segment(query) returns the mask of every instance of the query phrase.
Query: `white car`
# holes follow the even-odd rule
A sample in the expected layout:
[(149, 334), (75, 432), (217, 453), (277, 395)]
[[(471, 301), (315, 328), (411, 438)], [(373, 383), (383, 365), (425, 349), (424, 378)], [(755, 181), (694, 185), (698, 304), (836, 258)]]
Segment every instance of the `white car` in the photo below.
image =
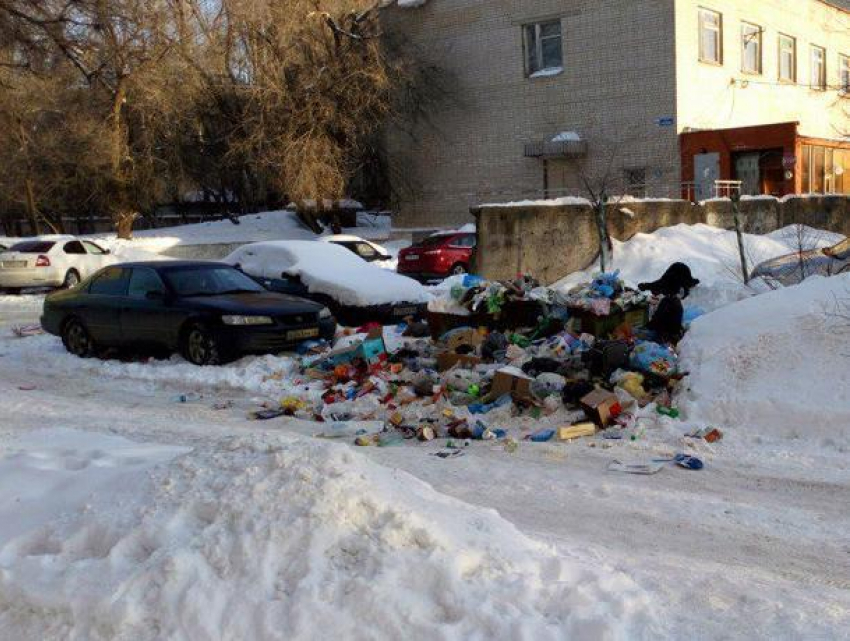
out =
[(24, 288), (47, 287), (74, 287), (83, 279), (105, 266), (116, 262), (110, 252), (93, 242), (72, 236), (58, 235), (50, 235), (31, 238), (18, 242), (0, 254), (0, 289), (15, 293)]
[(326, 236), (318, 238), (322, 242), (336, 244), (347, 249), (367, 262), (380, 262), (392, 260), (392, 256), (388, 250), (382, 246), (357, 236), (341, 234)]

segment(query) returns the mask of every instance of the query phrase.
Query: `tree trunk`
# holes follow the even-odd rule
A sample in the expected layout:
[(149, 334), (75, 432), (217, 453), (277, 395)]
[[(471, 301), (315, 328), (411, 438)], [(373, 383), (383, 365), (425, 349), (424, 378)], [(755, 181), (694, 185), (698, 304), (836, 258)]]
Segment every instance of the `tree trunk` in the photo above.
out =
[(28, 176), (25, 181), (26, 195), (26, 206), (27, 216), (31, 229), (32, 234), (37, 236), (41, 233), (38, 214), (36, 206), (33, 181), (31, 177)]
[(28, 139), (22, 118), (17, 118), (18, 130), (18, 135), (22, 152), (25, 157), (26, 175), (25, 181), (26, 211), (32, 235), (40, 235), (39, 215), (37, 210), (33, 178), (32, 164), (29, 155)]
[(603, 194), (595, 205), (595, 215), (598, 234), (599, 238), (600, 256), (600, 268), (602, 272), (606, 272), (611, 263), (611, 245), (607, 227), (606, 198)]
[(740, 215), (738, 199), (733, 196), (732, 201), (733, 219), (737, 240), (744, 284), (749, 284), (749, 274), (744, 243), (742, 225)]
[(138, 218), (138, 213), (129, 211), (120, 211), (114, 214), (117, 236), (119, 239), (130, 239), (132, 236), (132, 229), (134, 221)]

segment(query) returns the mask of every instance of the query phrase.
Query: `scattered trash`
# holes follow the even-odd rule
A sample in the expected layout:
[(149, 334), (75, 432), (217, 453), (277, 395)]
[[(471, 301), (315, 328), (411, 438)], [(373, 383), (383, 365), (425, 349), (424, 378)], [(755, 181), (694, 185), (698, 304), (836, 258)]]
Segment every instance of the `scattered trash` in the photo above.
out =
[(597, 429), (595, 424), (588, 422), (580, 423), (569, 426), (565, 426), (558, 428), (558, 439), (562, 441), (568, 441), (587, 436), (592, 436), (596, 434)]
[(642, 475), (652, 475), (658, 473), (663, 467), (663, 463), (653, 462), (629, 463), (625, 463), (615, 460), (610, 462), (607, 469), (611, 471)]
[(443, 459), (461, 457), (459, 456), (464, 456), (464, 452), (460, 450), (449, 450), (445, 451), (434, 452), (430, 455), (435, 456)]
[(15, 336), (19, 338), (24, 338), (43, 334), (45, 333), (42, 327), (37, 324), (32, 324), (30, 325), (16, 326), (12, 327), (12, 331)]
[(704, 428), (697, 428), (686, 434), (688, 438), (702, 439), (709, 443), (713, 443), (723, 439), (723, 434), (719, 429), (712, 427), (706, 427)]
[(174, 402), (182, 403), (195, 402), (199, 401), (203, 398), (201, 394), (196, 392), (191, 392), (178, 395), (173, 398)]
[[(265, 380), (286, 390), (280, 399), (249, 413), (251, 420), (269, 420), (283, 415), (322, 423), (315, 437), (347, 440), (363, 447), (381, 447), (446, 440), (444, 451), (428, 453), (445, 458), (458, 455), (474, 441), (491, 441), (507, 454), (517, 453), (522, 441), (537, 453), (560, 461), (567, 453), (564, 443), (585, 438), (588, 446), (602, 449), (646, 448), (649, 430), (670, 427), (660, 416), (679, 417), (672, 400), (681, 377), (675, 345), (646, 340), (644, 330), (652, 299), (649, 294), (627, 288), (616, 273), (596, 275), (592, 282), (565, 292), (541, 286), (527, 275), (512, 281), (491, 282), (475, 277), (453, 278), (446, 291), (429, 310), (427, 325), (408, 318), (398, 326), (383, 328), (374, 324), (344, 331), (335, 342), (308, 340), (298, 346), (295, 367), (268, 373)], [(658, 462), (626, 464), (615, 460), (610, 469), (637, 474), (653, 474), (660, 469)], [(691, 434), (693, 438), (719, 439), (718, 432)], [(177, 399), (184, 403), (196, 398), (188, 393)], [(218, 402), (214, 407), (223, 409), (232, 405)]]

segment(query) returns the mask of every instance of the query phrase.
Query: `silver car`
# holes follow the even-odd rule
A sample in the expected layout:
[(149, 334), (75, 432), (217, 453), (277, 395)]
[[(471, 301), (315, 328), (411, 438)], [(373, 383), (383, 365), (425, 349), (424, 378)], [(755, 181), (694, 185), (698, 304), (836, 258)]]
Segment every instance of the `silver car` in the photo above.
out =
[(115, 259), (108, 250), (90, 241), (70, 236), (51, 235), (22, 240), (0, 254), (0, 289), (14, 294), (25, 288), (56, 287), (72, 287), (104, 266), (114, 263)]
[(797, 252), (775, 258), (764, 262), (756, 266), (752, 272), (751, 278), (761, 277), (767, 282), (786, 286), (796, 284), (813, 275), (830, 276), (844, 272), (850, 272), (850, 237), (831, 247)]

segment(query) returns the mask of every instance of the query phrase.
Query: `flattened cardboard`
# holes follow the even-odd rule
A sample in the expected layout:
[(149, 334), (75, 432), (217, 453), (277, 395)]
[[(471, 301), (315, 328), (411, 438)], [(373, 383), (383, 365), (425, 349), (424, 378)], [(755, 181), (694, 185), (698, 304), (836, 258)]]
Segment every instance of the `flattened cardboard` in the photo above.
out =
[(438, 371), (445, 371), (459, 364), (462, 368), (472, 368), (481, 363), (482, 359), (478, 356), (457, 354), (452, 352), (440, 352), (436, 358)]

